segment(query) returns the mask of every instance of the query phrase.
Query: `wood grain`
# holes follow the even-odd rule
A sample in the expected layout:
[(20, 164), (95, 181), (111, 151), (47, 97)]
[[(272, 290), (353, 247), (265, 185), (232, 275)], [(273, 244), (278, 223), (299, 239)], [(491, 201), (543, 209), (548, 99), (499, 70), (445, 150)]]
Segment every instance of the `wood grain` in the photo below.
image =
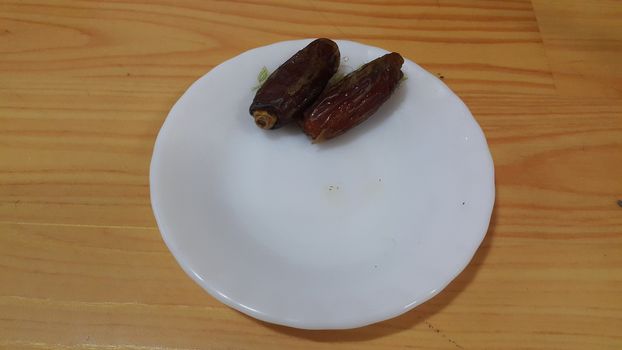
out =
[[(614, 0), (562, 1), (495, 0), (383, 1), (379, 0), (265, 1), (0, 1), (0, 322), (0, 348), (15, 349), (316, 349), (622, 349), (622, 208), (617, 203), (622, 197), (622, 2)], [(497, 200), (489, 233), (469, 267), (437, 297), (401, 317), (361, 329), (342, 331), (302, 331), (259, 322), (225, 307), (207, 295), (181, 271), (160, 238), (149, 204), (148, 169), (154, 139), (169, 109), (187, 86), (218, 63), (251, 48), (281, 40), (321, 36), (354, 40), (400, 52), (440, 77), (465, 100), (487, 135), (496, 166)]]

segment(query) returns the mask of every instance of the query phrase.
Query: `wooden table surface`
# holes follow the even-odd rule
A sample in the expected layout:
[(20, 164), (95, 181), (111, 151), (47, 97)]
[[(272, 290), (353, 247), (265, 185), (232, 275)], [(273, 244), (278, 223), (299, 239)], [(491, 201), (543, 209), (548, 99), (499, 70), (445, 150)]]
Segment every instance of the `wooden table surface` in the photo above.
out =
[[(342, 0), (298, 1), (59, 1), (0, 0), (0, 348), (14, 349), (496, 349), (622, 349), (622, 202), (622, 102), (622, 1), (479, 0), (397, 1), (368, 0), (357, 4)], [(468, 268), (438, 296), (400, 317), (360, 329), (340, 331), (303, 331), (259, 322), (222, 305), (207, 294), (184, 274), (161, 240), (150, 206), (148, 176), (150, 158), (155, 137), (170, 107), (192, 82), (221, 62), (251, 48), (282, 40), (319, 36), (353, 40), (398, 51), (443, 79), (469, 106), (487, 136), (496, 167), (497, 198), (489, 233)]]

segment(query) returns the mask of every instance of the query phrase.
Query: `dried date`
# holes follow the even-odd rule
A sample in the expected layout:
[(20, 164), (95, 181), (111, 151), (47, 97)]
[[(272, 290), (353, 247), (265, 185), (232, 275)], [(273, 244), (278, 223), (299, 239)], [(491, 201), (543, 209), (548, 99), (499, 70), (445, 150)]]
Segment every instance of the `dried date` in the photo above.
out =
[(340, 55), (337, 44), (329, 39), (321, 38), (315, 40), (292, 56), (270, 75), (257, 92), (249, 110), (255, 121), (256, 125), (263, 129), (273, 129), (278, 128), (296, 119), (300, 119), (305, 109), (318, 97), (337, 70), (339, 65)]
[(305, 112), (301, 123), (303, 131), (316, 143), (333, 138), (342, 134), (371, 117), (378, 109), (393, 93), (403, 76), (401, 68), (404, 61), (400, 54), (393, 52), (378, 58), (364, 65), (327, 88)]

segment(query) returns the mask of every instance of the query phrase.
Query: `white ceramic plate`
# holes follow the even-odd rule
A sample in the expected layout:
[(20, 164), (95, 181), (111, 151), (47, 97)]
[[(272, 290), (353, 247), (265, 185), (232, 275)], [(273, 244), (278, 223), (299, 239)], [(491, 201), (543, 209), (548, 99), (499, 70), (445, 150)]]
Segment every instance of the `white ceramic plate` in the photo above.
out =
[[(468, 264), (486, 233), (494, 201), (493, 165), (484, 135), (465, 105), (438, 79), (407, 59), (402, 69), (409, 77), (373, 118), (335, 139), (315, 146), (295, 126), (267, 132), (256, 127), (247, 110), (262, 66), (272, 71), (311, 40), (297, 40), (252, 49), (216, 67), (193, 84), (172, 108), (156, 140), (150, 172), (152, 206), (164, 241), (187, 274), (218, 300), (248, 315), (269, 322), (306, 329), (337, 329), (358, 327), (397, 316), (436, 295)], [(387, 51), (349, 41), (337, 41), (346, 72), (383, 54)]]

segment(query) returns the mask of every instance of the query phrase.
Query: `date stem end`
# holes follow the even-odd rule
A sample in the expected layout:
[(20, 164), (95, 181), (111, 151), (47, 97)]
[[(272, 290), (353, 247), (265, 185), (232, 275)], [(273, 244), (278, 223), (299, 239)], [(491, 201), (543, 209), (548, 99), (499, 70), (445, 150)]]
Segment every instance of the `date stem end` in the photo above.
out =
[(264, 110), (253, 111), (253, 115), (256, 125), (261, 128), (266, 130), (271, 129), (273, 128), (277, 121), (277, 117)]

